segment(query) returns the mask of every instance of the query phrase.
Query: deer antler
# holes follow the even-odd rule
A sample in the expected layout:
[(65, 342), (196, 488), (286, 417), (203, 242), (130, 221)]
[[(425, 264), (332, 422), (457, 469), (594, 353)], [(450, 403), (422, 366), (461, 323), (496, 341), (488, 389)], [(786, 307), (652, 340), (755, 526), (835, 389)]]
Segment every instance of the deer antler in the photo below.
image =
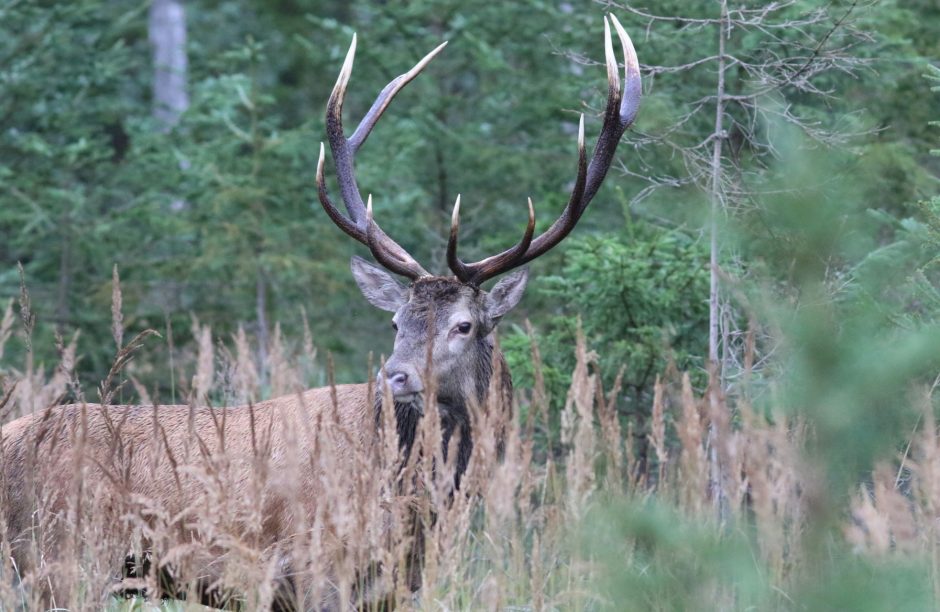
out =
[[(589, 165), (586, 160), (584, 141), (584, 116), (580, 118), (578, 140), (579, 161), (576, 181), (567, 205), (560, 216), (545, 232), (534, 238), (535, 219), (532, 201), (528, 200), (529, 214), (527, 226), (520, 242), (503, 252), (474, 263), (464, 263), (457, 255), (460, 197), (455, 202), (447, 251), (448, 265), (458, 279), (466, 283), (476, 285), (539, 257), (562, 241), (573, 229), (600, 187), (608, 171), (620, 139), (637, 115), (641, 94), (641, 80), (636, 52), (629, 37), (615, 16), (611, 14), (609, 23), (605, 16), (605, 52), (609, 91), (602, 127)], [(413, 280), (429, 274), (407, 251), (389, 237), (372, 219), (371, 195), (365, 205), (356, 182), (354, 167), (355, 155), (396, 94), (422, 71), (447, 43), (443, 43), (422, 58), (412, 69), (393, 80), (382, 90), (350, 138), (345, 137), (342, 122), (342, 107), (354, 60), (357, 40), (355, 34), (327, 106), (326, 126), (328, 140), (334, 160), (342, 198), (349, 215), (343, 215), (329, 198), (324, 179), (325, 152), (322, 142), (317, 169), (317, 183), (319, 199), (328, 216), (346, 233), (368, 247), (377, 261), (390, 270)], [(622, 92), (612, 45), (610, 22), (614, 25), (623, 48), (625, 84)]]
[(348, 218), (341, 213), (329, 198), (324, 179), (325, 150), (321, 143), (316, 179), (319, 199), (324, 209), (333, 222), (349, 235), (368, 247), (377, 261), (391, 271), (413, 280), (429, 274), (407, 251), (394, 241), (373, 221), (371, 209), (371, 195), (368, 201), (368, 206), (364, 205), (355, 177), (354, 164), (355, 155), (396, 94), (420, 73), (425, 67), (448, 43), (443, 43), (422, 58), (412, 69), (393, 80), (382, 90), (350, 138), (345, 137), (342, 122), (342, 108), (354, 61), (357, 39), (354, 35), (344, 63), (327, 105), (326, 124), (327, 136), (335, 165), (342, 199), (349, 214)]
[(611, 14), (610, 18), (616, 30), (623, 49), (625, 72), (625, 86), (622, 94), (613, 48), (609, 24), (605, 16), (605, 52), (609, 91), (602, 127), (590, 164), (586, 163), (584, 140), (584, 118), (582, 113), (579, 126), (578, 143), (579, 156), (577, 178), (569, 200), (562, 214), (544, 233), (532, 239), (535, 223), (532, 203), (529, 199), (529, 220), (523, 236), (519, 243), (503, 252), (474, 263), (464, 263), (457, 256), (460, 198), (455, 203), (447, 252), (448, 265), (458, 279), (466, 283), (477, 285), (495, 276), (533, 260), (560, 243), (573, 229), (598, 190), (607, 173), (620, 138), (636, 117), (641, 95), (641, 81), (637, 56), (631, 40), (615, 16)]

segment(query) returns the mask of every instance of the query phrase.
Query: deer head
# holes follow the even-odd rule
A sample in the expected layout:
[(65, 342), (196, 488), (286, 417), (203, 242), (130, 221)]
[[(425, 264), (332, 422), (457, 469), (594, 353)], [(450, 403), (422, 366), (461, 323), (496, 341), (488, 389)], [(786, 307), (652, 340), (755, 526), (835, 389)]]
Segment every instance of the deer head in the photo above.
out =
[[(342, 121), (342, 109), (357, 46), (355, 35), (327, 105), (326, 130), (347, 215), (340, 212), (329, 197), (324, 178), (325, 151), (322, 143), (317, 170), (318, 196), (325, 211), (338, 227), (368, 248), (384, 270), (354, 256), (352, 263), (353, 276), (368, 301), (380, 309), (394, 313), (392, 324), (396, 332), (395, 345), (378, 383), (392, 393), (397, 403), (416, 405), (420, 413), (420, 393), (432, 384), (442, 405), (465, 404), (469, 399), (481, 400), (489, 381), (494, 356), (492, 333), (501, 318), (520, 301), (528, 278), (524, 268), (505, 277), (488, 292), (481, 289), (482, 283), (526, 264), (556, 246), (571, 232), (604, 180), (621, 137), (637, 115), (641, 90), (638, 60), (629, 37), (613, 14), (605, 20), (605, 52), (609, 91), (601, 131), (589, 164), (585, 151), (583, 114), (579, 123), (577, 175), (572, 193), (560, 217), (543, 233), (534, 237), (535, 213), (531, 198), (528, 202), (528, 221), (521, 240), (509, 249), (471, 264), (457, 256), (459, 226), (460, 196), (455, 203), (447, 251), (447, 261), (453, 277), (430, 275), (412, 256), (384, 232), (373, 219), (371, 195), (364, 204), (354, 173), (354, 157), (395, 95), (424, 69), (446, 44), (440, 45), (383, 89), (350, 138), (345, 137)], [(609, 28), (612, 22), (624, 51), (625, 85), (622, 91)], [(409, 285), (400, 284), (389, 272), (407, 278)]]
[(352, 260), (353, 275), (367, 300), (376, 307), (394, 313), (392, 324), (396, 334), (393, 354), (385, 363), (384, 378), (396, 402), (414, 402), (425, 389), (425, 377), (431, 377), (438, 397), (445, 402), (455, 402), (464, 398), (482, 399), (490, 374), (493, 346), (491, 333), (501, 318), (520, 301), (527, 281), (527, 270), (520, 270), (503, 279), (488, 292), (454, 278), (431, 276), (417, 277), (408, 288), (400, 284), (386, 272), (358, 258)]

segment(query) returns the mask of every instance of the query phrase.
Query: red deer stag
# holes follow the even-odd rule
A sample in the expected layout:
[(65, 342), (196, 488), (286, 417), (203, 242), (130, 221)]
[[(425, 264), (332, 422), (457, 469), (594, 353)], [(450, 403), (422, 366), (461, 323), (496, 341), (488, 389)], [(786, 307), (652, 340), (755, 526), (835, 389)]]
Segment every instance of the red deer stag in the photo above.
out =
[[(358, 474), (368, 471), (382, 413), (382, 395), (391, 396), (398, 443), (407, 453), (423, 415), (438, 417), (444, 450), (452, 435), (459, 437), (454, 479), (464, 472), (471, 454), (471, 407), (487, 407), (487, 389), (498, 389), (503, 401), (511, 394), (511, 379), (494, 344), (493, 332), (501, 318), (521, 300), (528, 272), (520, 268), (484, 292), (482, 283), (526, 264), (556, 246), (572, 231), (604, 180), (621, 137), (637, 113), (641, 90), (639, 67), (631, 41), (617, 20), (610, 16), (624, 52), (625, 84), (622, 92), (609, 24), (605, 18), (605, 52), (609, 91), (601, 131), (589, 163), (585, 152), (583, 114), (579, 125), (577, 174), (569, 201), (557, 221), (536, 237), (534, 212), (529, 200), (528, 222), (520, 242), (505, 251), (470, 264), (458, 258), (459, 196), (454, 207), (446, 258), (453, 277), (430, 274), (374, 222), (371, 201), (363, 202), (354, 173), (354, 158), (394, 96), (442, 50), (443, 44), (383, 89), (351, 137), (345, 137), (341, 113), (356, 49), (355, 35), (327, 106), (326, 131), (347, 216), (337, 209), (326, 190), (322, 143), (317, 169), (318, 196), (325, 212), (341, 230), (366, 246), (384, 270), (354, 256), (352, 273), (365, 298), (375, 307), (394, 313), (395, 346), (378, 379), (378, 394), (367, 383), (320, 388), (247, 406), (220, 409), (203, 406), (137, 406), (82, 404), (52, 406), (3, 426), (0, 500), (17, 572), (31, 593), (41, 589), (49, 603), (69, 605), (68, 594), (56, 589), (56, 563), (84, 547), (71, 537), (77, 521), (99, 520), (101, 539), (115, 542), (116, 567), (134, 538), (156, 548), (157, 522), (206, 556), (196, 570), (207, 580), (217, 579), (241, 541), (265, 552), (270, 573), (292, 588), (291, 602), (303, 600), (292, 575), (316, 574), (316, 568), (297, 569), (294, 552), (299, 548), (314, 559), (340, 551), (352, 540), (340, 529), (364, 495), (379, 495), (379, 489), (359, 485)], [(241, 498), (256, 500), (257, 513), (246, 512), (206, 525), (205, 513), (220, 512)], [(179, 568), (180, 544), (153, 562)], [(320, 590), (313, 607), (346, 600)], [(328, 483), (350, 492), (349, 500), (335, 494), (324, 495)], [(502, 372), (500, 380), (491, 385), (493, 371)], [(389, 272), (408, 280), (401, 285)]]

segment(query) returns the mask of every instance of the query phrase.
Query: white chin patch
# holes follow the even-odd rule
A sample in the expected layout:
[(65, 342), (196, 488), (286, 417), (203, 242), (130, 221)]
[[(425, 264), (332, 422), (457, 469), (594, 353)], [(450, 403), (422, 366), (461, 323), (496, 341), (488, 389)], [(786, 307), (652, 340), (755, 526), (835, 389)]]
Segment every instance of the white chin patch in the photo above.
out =
[(411, 403), (419, 398), (419, 393), (408, 393), (410, 394), (398, 395), (393, 396), (394, 401), (400, 403)]

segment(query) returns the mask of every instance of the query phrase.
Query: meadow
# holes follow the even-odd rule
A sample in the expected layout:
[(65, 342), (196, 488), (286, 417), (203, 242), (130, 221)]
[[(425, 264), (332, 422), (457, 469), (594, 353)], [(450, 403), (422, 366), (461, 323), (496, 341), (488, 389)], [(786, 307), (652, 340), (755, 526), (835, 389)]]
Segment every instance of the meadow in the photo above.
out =
[[(20, 416), (38, 419), (15, 461), (0, 466), (0, 610), (192, 610), (204, 590), (229, 609), (565, 610), (877, 611), (940, 609), (940, 440), (937, 405), (940, 370), (939, 10), (934, 0), (814, 0), (681, 2), (422, 0), (398, 3), (363, 0), (80, 0), (40, 3), (14, 1), (0, 5), (0, 444), (11, 445)], [(368, 436), (346, 429), (333, 409), (295, 420), (267, 418), (271, 398), (303, 407), (303, 391), (374, 381), (394, 337), (388, 316), (371, 308), (355, 289), (348, 258), (369, 253), (337, 229), (317, 203), (317, 144), (324, 140), (324, 110), (354, 34), (359, 45), (345, 105), (347, 135), (381, 89), (430, 50), (449, 43), (387, 111), (355, 166), (363, 194), (373, 194), (375, 221), (431, 272), (445, 271), (454, 199), (461, 193), (461, 255), (475, 261), (519, 241), (531, 197), (537, 234), (548, 230), (577, 182), (579, 116), (590, 148), (602, 126), (606, 92), (603, 28), (613, 14), (634, 40), (643, 84), (639, 111), (590, 207), (564, 244), (531, 264), (528, 292), (496, 334), (515, 384), (511, 405), (496, 393), (471, 411), (472, 457), (456, 488), (454, 458), (442, 453), (440, 420), (424, 415), (411, 453), (401, 452), (389, 397)], [(133, 405), (149, 419), (131, 441), (101, 404)], [(167, 432), (170, 415), (206, 414), (209, 436)], [(139, 494), (140, 472), (162, 478), (163, 496)], [(277, 522), (293, 530), (273, 545), (266, 536)], [(30, 509), (14, 529), (7, 514), (13, 506)], [(90, 439), (111, 441), (96, 455), (83, 450)], [(236, 405), (251, 425), (233, 433)], [(331, 162), (325, 181), (337, 193)]]
[[(362, 452), (355, 483), (325, 477), (320, 509), (290, 543), (299, 607), (326, 600), (341, 608), (455, 610), (662, 610), (931, 609), (940, 588), (935, 518), (940, 497), (940, 447), (933, 410), (934, 386), (907, 384), (904, 400), (916, 416), (915, 427), (868, 471), (845, 474), (835, 460), (852, 449), (820, 449), (826, 426), (784, 407), (789, 392), (778, 389), (755, 405), (743, 398), (730, 399), (712, 386), (696, 391), (686, 373), (666, 371), (655, 382), (646, 457), (637, 453), (635, 431), (617, 415), (622, 375), (605, 382), (598, 370), (598, 357), (579, 332), (574, 352), (575, 364), (560, 413), (552, 415), (536, 335), (531, 336), (530, 357), (536, 384), (518, 391), (509, 422), (500, 422), (501, 407), (483, 406), (473, 414), (473, 459), (458, 491), (453, 491), (453, 463), (440, 454), (438, 420), (423, 419), (414, 451), (403, 465), (390, 409), (386, 409), (375, 446)], [(160, 602), (157, 573), (135, 578), (114, 561), (144, 550), (150, 563), (174, 568), (178, 596), (197, 600), (201, 585), (186, 576), (199, 576), (204, 563), (219, 564), (219, 605), (246, 610), (269, 607), (277, 595), (278, 557), (259, 543), (269, 459), (262, 427), (252, 456), (226, 452), (223, 416), (217, 441), (192, 438), (184, 456), (171, 457), (175, 478), (193, 479), (205, 494), (199, 505), (172, 515), (155, 500), (134, 499), (125, 515), (112, 516), (108, 489), (76, 488), (65, 509), (48, 507), (50, 483), (38, 477), (30, 482), (36, 505), (32, 531), (35, 570), (24, 577), (10, 560), (10, 533), (0, 522), (0, 544), (4, 553), (0, 599), (3, 609), (39, 609), (39, 585), (55, 583), (68, 600), (55, 605), (69, 610), (188, 609), (186, 602)], [(208, 402), (219, 407), (297, 392), (324, 367), (310, 338), (296, 343), (274, 334), (268, 371), (258, 372), (255, 341), (242, 333), (218, 343), (203, 326), (198, 345), (178, 350), (179, 389), (193, 406)], [(49, 367), (33, 362), (29, 348), (24, 365), (4, 370), (3, 422), (55, 404), (75, 384), (75, 342), (60, 345), (61, 361)], [(137, 396), (143, 410), (154, 410), (154, 441), (138, 452), (171, 453), (159, 438), (159, 408), (136, 378), (153, 339), (131, 338), (97, 391), (111, 397)], [(316, 456), (297, 458), (296, 473), (346, 474), (333, 452), (343, 428), (307, 423), (293, 425), (319, 440)], [(0, 346), (29, 340), (29, 296), (24, 285), (17, 318), (12, 302), (4, 312)], [(40, 538), (63, 521), (68, 534), (66, 558), (47, 563), (41, 556)], [(78, 450), (71, 461), (77, 483), (88, 470), (109, 470), (120, 479), (123, 448), (109, 467), (84, 461)], [(409, 588), (414, 538), (422, 537), (421, 589)], [(233, 465), (251, 462), (251, 495), (234, 480)], [(116, 340), (121, 338), (121, 293), (116, 283), (113, 309)], [(132, 588), (152, 594), (124, 599)], [(753, 376), (751, 355), (743, 375)]]

